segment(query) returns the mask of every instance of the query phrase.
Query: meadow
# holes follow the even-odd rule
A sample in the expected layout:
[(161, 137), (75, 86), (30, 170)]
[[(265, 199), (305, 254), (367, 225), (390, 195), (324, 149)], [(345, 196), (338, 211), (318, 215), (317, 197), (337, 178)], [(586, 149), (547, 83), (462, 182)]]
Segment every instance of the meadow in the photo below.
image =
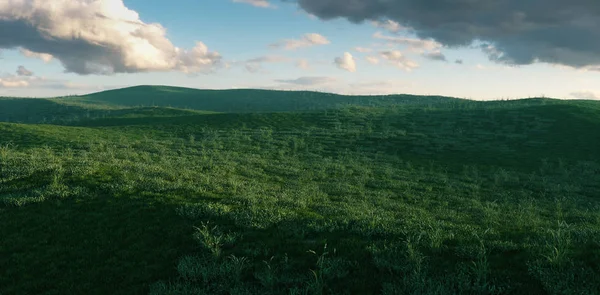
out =
[(600, 102), (539, 98), (505, 101), (481, 102), (438, 96), (345, 96), (322, 93), (251, 90), (203, 90), (144, 86), (80, 96), (49, 99), (0, 98), (0, 294), (525, 294), (600, 294)]

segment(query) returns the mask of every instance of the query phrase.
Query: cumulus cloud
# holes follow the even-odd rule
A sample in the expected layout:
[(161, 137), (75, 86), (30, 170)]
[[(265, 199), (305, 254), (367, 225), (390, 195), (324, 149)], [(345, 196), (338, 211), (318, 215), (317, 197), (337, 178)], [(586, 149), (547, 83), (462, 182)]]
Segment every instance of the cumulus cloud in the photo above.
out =
[(590, 91), (577, 91), (579, 92), (574, 92), (570, 93), (571, 96), (575, 98), (582, 99), (588, 99), (595, 100), (600, 99), (600, 94)]
[(274, 7), (269, 1), (265, 0), (233, 0), (234, 3), (244, 3), (249, 4), (256, 7), (269, 8), (274, 8)]
[(282, 48), (288, 50), (294, 50), (300, 48), (315, 46), (320, 45), (325, 45), (330, 44), (330, 41), (325, 37), (319, 34), (315, 33), (309, 33), (304, 35), (299, 39), (289, 39), (280, 41), (276, 43), (270, 45), (271, 48)]
[(380, 31), (373, 34), (373, 38), (384, 40), (397, 45), (407, 46), (409, 50), (416, 52), (422, 53), (426, 51), (438, 51), (443, 45), (433, 40), (425, 40), (421, 39), (404, 37), (389, 36), (383, 35)]
[(302, 85), (305, 86), (318, 85), (331, 83), (336, 81), (336, 79), (331, 77), (299, 77), (301, 78), (286, 80), (275, 80), (276, 82), (290, 84)]
[(405, 57), (400, 51), (396, 50), (392, 50), (390, 51), (384, 51), (380, 53), (380, 56), (390, 64), (409, 72), (419, 67), (417, 63)]
[(345, 71), (352, 72), (356, 72), (356, 63), (354, 58), (349, 52), (345, 52), (343, 56), (341, 57), (336, 57), (334, 60), (334, 64), (340, 69), (347, 70)]
[(16, 72), (18, 76), (32, 76), (35, 74), (31, 71), (30, 71), (23, 66), (19, 66)]
[(475, 41), (482, 41), (493, 45), (501, 54), (492, 58), (496, 62), (521, 65), (541, 62), (566, 65), (578, 68), (600, 65), (600, 2), (591, 0), (532, 0), (528, 1), (516, 0), (493, 1), (489, 0), (442, 1), (436, 0), (389, 0), (385, 1), (355, 0), (350, 3), (346, 0), (296, 0), (302, 9), (324, 20), (344, 18), (356, 23), (389, 19), (411, 28), (419, 38), (431, 38), (444, 45), (451, 47), (469, 46)]
[(187, 50), (174, 46), (166, 36), (166, 29), (157, 23), (144, 23), (136, 12), (127, 8), (121, 0), (53, 0), (49, 3), (41, 0), (15, 0), (0, 3), (0, 48), (21, 48), (24, 55), (49, 60), (53, 57), (59, 60), (68, 72), (83, 74), (104, 74), (158, 71), (179, 71), (187, 73), (210, 72), (220, 64), (221, 56), (216, 52), (211, 52), (204, 43), (198, 41), (193, 49)]

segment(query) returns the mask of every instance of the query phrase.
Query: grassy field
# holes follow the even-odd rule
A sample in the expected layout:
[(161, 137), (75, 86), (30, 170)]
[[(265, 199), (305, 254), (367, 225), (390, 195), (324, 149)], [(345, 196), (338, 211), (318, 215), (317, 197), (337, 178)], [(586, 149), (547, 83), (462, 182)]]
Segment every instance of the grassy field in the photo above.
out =
[(0, 294), (515, 294), (600, 294), (600, 102), (555, 100), (538, 98), (512, 101), (478, 102), (442, 97), (397, 96), (351, 97), (320, 93), (247, 90), (215, 91), (143, 86), (83, 96), (48, 99), (0, 98)]

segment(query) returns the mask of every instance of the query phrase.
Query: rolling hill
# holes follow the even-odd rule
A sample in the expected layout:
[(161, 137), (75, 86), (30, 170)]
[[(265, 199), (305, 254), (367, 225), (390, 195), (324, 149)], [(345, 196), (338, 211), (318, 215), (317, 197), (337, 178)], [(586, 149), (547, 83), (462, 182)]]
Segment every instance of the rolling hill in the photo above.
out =
[(0, 99), (0, 294), (502, 294), (600, 294), (600, 102), (555, 100), (540, 98), (509, 101), (479, 102), (444, 97), (392, 96), (344, 96), (321, 93), (254, 90), (200, 90), (153, 86), (141, 86), (80, 96), (49, 99)]

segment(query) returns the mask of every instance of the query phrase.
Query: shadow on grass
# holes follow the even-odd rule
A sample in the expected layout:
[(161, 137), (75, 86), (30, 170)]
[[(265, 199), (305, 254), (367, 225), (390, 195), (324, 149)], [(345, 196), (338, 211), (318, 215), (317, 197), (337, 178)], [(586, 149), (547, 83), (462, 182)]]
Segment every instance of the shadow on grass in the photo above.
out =
[(190, 234), (190, 224), (175, 214), (173, 206), (157, 203), (152, 205), (148, 200), (99, 196), (91, 199), (51, 200), (22, 207), (0, 208), (0, 275), (0, 293), (5, 294), (147, 294), (149, 283), (174, 276), (177, 259), (193, 250), (194, 243)]

